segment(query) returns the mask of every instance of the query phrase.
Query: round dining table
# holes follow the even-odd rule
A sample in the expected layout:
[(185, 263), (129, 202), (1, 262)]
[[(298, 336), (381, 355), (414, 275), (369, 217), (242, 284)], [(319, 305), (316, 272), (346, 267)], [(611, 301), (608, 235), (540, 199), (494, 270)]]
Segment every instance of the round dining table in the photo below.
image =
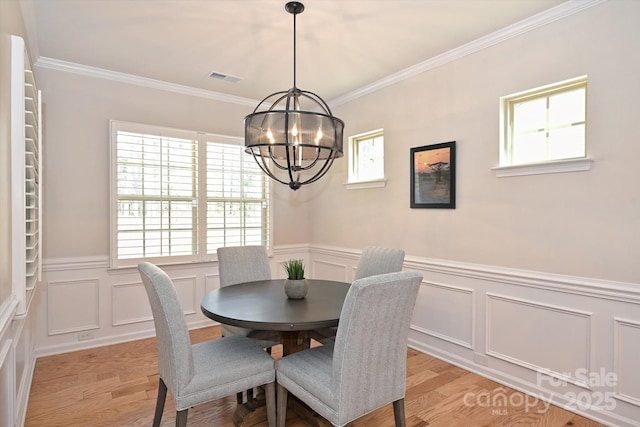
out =
[(283, 349), (283, 356), (302, 350), (308, 340), (307, 331), (337, 326), (344, 301), (350, 285), (349, 283), (319, 279), (307, 279), (309, 287), (306, 297), (302, 299), (289, 299), (284, 291), (284, 279), (275, 279), (241, 283), (224, 287), (208, 292), (201, 301), (201, 310), (205, 316), (224, 324), (253, 329), (278, 331)]

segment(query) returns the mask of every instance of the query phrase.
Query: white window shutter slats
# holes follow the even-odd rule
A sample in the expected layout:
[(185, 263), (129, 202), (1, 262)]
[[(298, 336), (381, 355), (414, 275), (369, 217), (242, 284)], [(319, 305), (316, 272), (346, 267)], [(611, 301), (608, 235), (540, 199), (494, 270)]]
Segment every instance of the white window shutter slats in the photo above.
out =
[(114, 219), (112, 223), (112, 266), (132, 265), (142, 259), (164, 262), (211, 259), (218, 247), (248, 244), (268, 244), (268, 196), (265, 176), (249, 155), (245, 154), (237, 138), (118, 122), (112, 122), (112, 152), (115, 162), (112, 166), (112, 190)]

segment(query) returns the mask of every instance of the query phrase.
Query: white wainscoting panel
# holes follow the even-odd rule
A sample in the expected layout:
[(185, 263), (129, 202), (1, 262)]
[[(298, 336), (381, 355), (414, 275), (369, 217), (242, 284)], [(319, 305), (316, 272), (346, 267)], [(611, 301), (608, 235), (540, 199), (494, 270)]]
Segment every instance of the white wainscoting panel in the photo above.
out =
[(14, 374), (15, 382), (15, 408), (14, 413), (16, 422), (15, 425), (20, 426), (24, 425), (27, 409), (28, 400), (35, 366), (36, 359), (34, 337), (34, 325), (37, 320), (31, 305), (25, 317), (13, 319), (13, 341), (11, 350), (15, 364)]
[[(151, 309), (143, 282), (113, 284), (112, 288), (112, 307), (113, 317), (112, 326), (118, 326), (142, 322), (153, 320)], [(196, 284), (197, 282), (195, 277), (184, 277), (186, 278), (172, 279), (181, 305), (185, 315), (195, 314), (199, 308), (199, 300), (197, 299)]]
[(487, 293), (486, 344), (487, 354), (536, 371), (541, 371), (583, 387), (589, 388), (585, 382), (575, 377), (576, 370), (581, 369), (591, 370), (591, 314), (575, 310)]
[[(47, 300), (48, 316), (48, 335), (54, 335), (100, 328), (99, 319), (100, 306), (99, 299), (99, 278), (90, 279), (50, 282), (48, 284)], [(68, 307), (73, 307), (72, 311)]]
[(474, 348), (475, 323), (474, 318), (474, 290), (430, 282), (423, 282), (418, 295), (413, 317), (413, 329), (432, 336), (470, 349)]
[(217, 274), (207, 274), (203, 277), (205, 277), (205, 287), (204, 292), (205, 294), (215, 289), (219, 289), (219, 275)]
[(172, 278), (179, 301), (185, 315), (191, 315), (200, 312), (200, 298), (198, 297), (197, 286), (197, 280), (195, 276), (190, 277)]
[(148, 321), (153, 319), (151, 310), (143, 283), (140, 282), (112, 284), (112, 326), (118, 326)]
[(315, 260), (312, 262), (313, 268), (313, 277), (328, 280), (332, 280), (346, 282), (351, 282), (352, 276), (348, 276), (348, 265), (339, 263), (320, 260)]
[(616, 394), (616, 398), (640, 407), (640, 322), (636, 322), (619, 318), (615, 318), (614, 335), (614, 371), (617, 375)]
[(0, 392), (2, 396), (0, 400), (0, 426), (9, 426), (14, 424), (15, 416), (14, 412), (16, 393), (15, 362), (13, 358), (13, 353), (10, 351), (12, 346), (12, 339), (0, 341)]

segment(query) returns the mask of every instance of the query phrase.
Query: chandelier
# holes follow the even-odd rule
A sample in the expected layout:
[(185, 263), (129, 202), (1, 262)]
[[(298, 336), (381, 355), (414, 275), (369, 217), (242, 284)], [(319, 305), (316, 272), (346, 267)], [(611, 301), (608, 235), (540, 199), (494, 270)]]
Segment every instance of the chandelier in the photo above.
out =
[(299, 89), (296, 85), (296, 16), (304, 11), (304, 5), (299, 2), (288, 2), (285, 6), (285, 10), (293, 15), (293, 87), (289, 90), (276, 92), (263, 99), (256, 107), (253, 112), (244, 118), (245, 130), (245, 152), (250, 153), (264, 172), (271, 178), (296, 190), (302, 186), (316, 181), (326, 174), (335, 159), (343, 156), (343, 136), (344, 122), (333, 116), (327, 103), (319, 96), (311, 92)]

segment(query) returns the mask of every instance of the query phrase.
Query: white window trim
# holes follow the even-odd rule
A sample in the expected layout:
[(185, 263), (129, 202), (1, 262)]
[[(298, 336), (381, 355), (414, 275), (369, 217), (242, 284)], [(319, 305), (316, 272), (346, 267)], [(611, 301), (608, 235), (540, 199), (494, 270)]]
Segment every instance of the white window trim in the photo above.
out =
[(380, 133), (384, 137), (384, 128), (380, 128), (374, 130), (365, 132), (355, 135), (349, 137), (349, 142), (348, 146), (349, 154), (348, 163), (347, 182), (344, 184), (347, 190), (374, 188), (381, 188), (386, 186), (385, 170), (384, 165), (384, 156), (383, 159), (383, 176), (384, 177), (372, 180), (355, 180), (354, 163), (354, 142), (357, 140), (371, 138)]
[(535, 89), (523, 91), (506, 96), (500, 98), (500, 117), (499, 166), (492, 168), (495, 172), (497, 177), (502, 177), (569, 172), (584, 171), (590, 170), (593, 160), (588, 157), (587, 147), (585, 142), (585, 157), (548, 160), (534, 163), (517, 164), (513, 165), (507, 163), (508, 153), (508, 122), (507, 118), (508, 104), (512, 100), (533, 95), (537, 96), (545, 93), (554, 91), (561, 87), (572, 85), (577, 85), (583, 83), (586, 85), (588, 76), (584, 75), (578, 77), (540, 87)]
[(345, 183), (345, 188), (348, 190), (352, 190), (372, 188), (382, 188), (386, 186), (386, 179), (382, 178), (384, 179), (372, 180), (368, 181), (350, 182)]
[(589, 171), (594, 160), (590, 158), (577, 158), (575, 159), (568, 159), (558, 160), (536, 163), (494, 167), (495, 174), (497, 178), (506, 177), (532, 175), (570, 172)]

